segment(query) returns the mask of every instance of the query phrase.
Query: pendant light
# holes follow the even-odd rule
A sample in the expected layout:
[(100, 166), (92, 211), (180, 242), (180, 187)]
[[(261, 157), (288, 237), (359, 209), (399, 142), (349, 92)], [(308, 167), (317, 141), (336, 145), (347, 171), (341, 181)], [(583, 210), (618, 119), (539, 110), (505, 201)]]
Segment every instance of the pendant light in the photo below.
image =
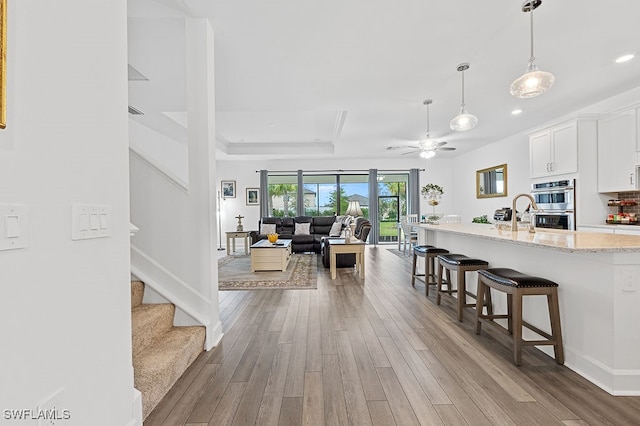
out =
[(510, 91), (513, 96), (520, 98), (529, 98), (537, 96), (544, 93), (553, 85), (555, 78), (551, 73), (539, 70), (536, 64), (536, 59), (534, 56), (533, 18), (533, 10), (541, 5), (542, 0), (532, 0), (524, 3), (521, 10), (526, 13), (530, 13), (531, 41), (531, 54), (525, 74), (520, 77), (513, 82), (510, 87)]
[(432, 99), (427, 99), (422, 102), (427, 108), (427, 124), (426, 139), (419, 142), (420, 151), (419, 156), (424, 159), (428, 159), (435, 156), (435, 151), (429, 147), (436, 146), (436, 141), (430, 138), (430, 122), (429, 107), (432, 102)]
[(469, 68), (469, 63), (462, 63), (457, 67), (457, 71), (461, 72), (462, 78), (462, 99), (460, 113), (450, 121), (450, 128), (455, 131), (466, 131), (471, 129), (477, 125), (478, 121), (477, 117), (473, 115), (468, 113), (465, 108), (464, 95), (464, 71)]

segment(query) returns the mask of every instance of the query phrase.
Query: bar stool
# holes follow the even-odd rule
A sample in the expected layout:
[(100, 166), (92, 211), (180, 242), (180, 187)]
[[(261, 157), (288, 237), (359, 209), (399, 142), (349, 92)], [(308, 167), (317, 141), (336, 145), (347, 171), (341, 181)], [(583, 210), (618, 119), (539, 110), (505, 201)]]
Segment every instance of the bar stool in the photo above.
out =
[[(492, 268), (478, 272), (478, 283), (477, 296), (479, 301), (485, 292), (490, 293), (490, 287), (507, 294), (507, 315), (484, 314), (476, 309), (476, 334), (480, 334), (482, 321), (486, 321), (501, 330), (513, 335), (513, 355), (515, 365), (521, 365), (522, 345), (553, 345), (556, 362), (561, 365), (564, 363), (564, 357), (557, 290), (558, 284), (554, 282), (540, 277), (530, 276), (508, 268)], [(551, 335), (526, 322), (522, 318), (522, 298), (527, 295), (546, 295), (551, 327)], [(521, 335), (523, 326), (546, 338), (546, 340), (524, 340)], [(506, 329), (493, 321), (498, 318), (508, 318), (508, 328)]]
[[(457, 315), (459, 321), (463, 321), (463, 311), (465, 307), (476, 307), (476, 303), (470, 304), (466, 303), (466, 295), (476, 299), (476, 295), (466, 290), (466, 272), (471, 271), (476, 271), (488, 268), (488, 262), (480, 259), (474, 259), (462, 254), (443, 254), (437, 256), (439, 263), (437, 289), (437, 297), (436, 302), (440, 306), (441, 298), (441, 294), (444, 293), (451, 295), (457, 292)], [(450, 275), (451, 270), (456, 271), (456, 289), (452, 289)], [(489, 313), (492, 313), (492, 306), (490, 296), (490, 292), (488, 292), (485, 304)], [(442, 290), (443, 280), (443, 268), (446, 272), (446, 278), (447, 290)]]
[[(425, 293), (427, 297), (429, 294), (429, 285), (437, 285), (437, 277), (435, 273), (435, 258), (440, 254), (445, 254), (450, 252), (448, 250), (429, 245), (414, 246), (411, 286), (415, 287), (415, 280), (417, 279), (425, 283)], [(425, 274), (416, 274), (417, 260), (418, 256), (425, 258)]]

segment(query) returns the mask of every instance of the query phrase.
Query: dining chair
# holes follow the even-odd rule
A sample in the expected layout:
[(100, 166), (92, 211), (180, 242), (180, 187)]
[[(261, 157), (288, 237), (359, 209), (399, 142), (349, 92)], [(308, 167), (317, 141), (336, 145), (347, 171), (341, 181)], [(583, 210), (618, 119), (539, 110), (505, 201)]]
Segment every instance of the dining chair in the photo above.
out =
[(403, 254), (406, 254), (407, 246), (408, 244), (411, 250), (412, 246), (413, 248), (413, 244), (417, 244), (418, 240), (418, 233), (413, 228), (412, 223), (415, 222), (410, 222), (406, 216), (401, 216), (400, 221), (400, 225), (402, 230), (403, 236)]

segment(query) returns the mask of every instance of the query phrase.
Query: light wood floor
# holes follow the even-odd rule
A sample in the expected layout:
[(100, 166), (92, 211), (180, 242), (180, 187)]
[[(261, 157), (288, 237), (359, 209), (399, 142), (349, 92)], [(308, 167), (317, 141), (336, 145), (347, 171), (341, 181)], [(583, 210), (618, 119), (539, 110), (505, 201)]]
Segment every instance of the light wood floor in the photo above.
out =
[(318, 290), (271, 290), (220, 292), (220, 313), (225, 335), (218, 347), (200, 356), (145, 421), (145, 426), (173, 425), (385, 425), (443, 424), (454, 425), (640, 425), (640, 397), (613, 397), (534, 348), (525, 348), (522, 367), (513, 366), (510, 345), (505, 336), (484, 326), (481, 337), (473, 333), (473, 310), (468, 308), (463, 324), (455, 320), (453, 301), (437, 306), (432, 296), (426, 298), (423, 284), (410, 287), (410, 261), (389, 252), (386, 246), (367, 246), (366, 279), (363, 283), (348, 269), (338, 269), (338, 279), (332, 283), (328, 270), (319, 267)]

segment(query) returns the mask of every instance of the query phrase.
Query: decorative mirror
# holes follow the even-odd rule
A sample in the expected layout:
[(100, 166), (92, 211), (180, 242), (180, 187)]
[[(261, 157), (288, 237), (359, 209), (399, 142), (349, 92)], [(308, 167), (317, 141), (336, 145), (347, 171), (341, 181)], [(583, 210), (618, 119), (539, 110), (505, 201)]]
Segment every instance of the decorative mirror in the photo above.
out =
[(503, 197), (507, 197), (507, 164), (502, 164), (500, 165), (476, 171), (476, 197), (480, 198)]

